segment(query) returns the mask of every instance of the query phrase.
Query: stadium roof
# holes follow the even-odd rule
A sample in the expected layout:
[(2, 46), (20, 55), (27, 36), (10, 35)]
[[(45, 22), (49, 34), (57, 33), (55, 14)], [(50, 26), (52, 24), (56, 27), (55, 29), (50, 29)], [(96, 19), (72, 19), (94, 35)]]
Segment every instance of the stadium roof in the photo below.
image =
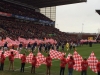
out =
[(86, 0), (3, 0), (6, 1), (18, 2), (30, 5), (36, 7), (40, 8), (47, 7), (55, 6), (69, 4), (78, 3), (82, 2), (86, 2)]
[(96, 11), (100, 16), (100, 10), (96, 10)]

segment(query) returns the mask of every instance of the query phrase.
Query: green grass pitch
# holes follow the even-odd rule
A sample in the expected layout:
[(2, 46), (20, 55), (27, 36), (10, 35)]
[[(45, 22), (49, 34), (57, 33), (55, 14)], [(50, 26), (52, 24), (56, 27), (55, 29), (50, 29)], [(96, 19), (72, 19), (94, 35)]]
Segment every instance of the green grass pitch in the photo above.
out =
[[(14, 67), (15, 71), (14, 72), (12, 71), (8, 71), (9, 64), (8, 59), (7, 57), (6, 59), (4, 69), (4, 71), (0, 71), (0, 75), (46, 75), (46, 66), (44, 65), (42, 65), (38, 68), (36, 68), (36, 74), (31, 74), (30, 72), (31, 68), (31, 64), (26, 64), (25, 68), (25, 72), (23, 73), (20, 72), (20, 60), (19, 59), (15, 59), (14, 63)], [(77, 52), (83, 57), (87, 57), (88, 58), (92, 51), (93, 51), (98, 59), (100, 59), (100, 44), (93, 44), (93, 47), (89, 47), (88, 45), (84, 45), (80, 47), (77, 47)], [(58, 60), (53, 60), (52, 63), (51, 71), (51, 75), (59, 75), (60, 67), (60, 61)], [(88, 68), (87, 75), (97, 75), (97, 74), (91, 71), (90, 68)], [(77, 71), (75, 71), (74, 70), (73, 75), (81, 75), (81, 73)], [(67, 51), (65, 48), (66, 55), (66, 57), (68, 53), (72, 53), (72, 55), (74, 51), (73, 50), (71, 51)], [(68, 75), (68, 70), (67, 72), (68, 68), (67, 70), (67, 64), (65, 70), (65, 75)], [(46, 56), (46, 54), (44, 53), (42, 54)]]

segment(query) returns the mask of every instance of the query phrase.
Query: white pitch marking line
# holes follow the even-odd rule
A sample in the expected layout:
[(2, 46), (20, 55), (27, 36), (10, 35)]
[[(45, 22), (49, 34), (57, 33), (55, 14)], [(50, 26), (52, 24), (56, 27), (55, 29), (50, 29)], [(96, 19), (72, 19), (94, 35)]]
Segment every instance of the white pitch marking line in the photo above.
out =
[[(29, 67), (24, 67), (26, 68), (30, 68), (32, 66), (27, 66)], [(17, 70), (13, 70), (16, 71), (21, 70), (19, 69), (15, 69)], [(51, 61), (54, 62), (59, 60), (53, 60), (55, 61)]]

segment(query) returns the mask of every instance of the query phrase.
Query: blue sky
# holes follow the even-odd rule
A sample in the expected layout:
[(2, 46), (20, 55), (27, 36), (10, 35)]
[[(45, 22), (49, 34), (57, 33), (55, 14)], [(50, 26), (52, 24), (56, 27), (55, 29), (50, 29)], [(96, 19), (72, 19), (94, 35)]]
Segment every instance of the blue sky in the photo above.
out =
[(56, 26), (55, 24), (56, 28), (57, 28), (61, 31), (66, 32), (77, 32), (92, 33), (97, 33), (98, 31), (99, 28), (100, 30), (100, 15), (98, 15), (95, 11), (96, 9), (100, 9), (100, 0), (87, 0), (87, 2), (72, 4), (67, 5), (57, 6), (56, 11)]

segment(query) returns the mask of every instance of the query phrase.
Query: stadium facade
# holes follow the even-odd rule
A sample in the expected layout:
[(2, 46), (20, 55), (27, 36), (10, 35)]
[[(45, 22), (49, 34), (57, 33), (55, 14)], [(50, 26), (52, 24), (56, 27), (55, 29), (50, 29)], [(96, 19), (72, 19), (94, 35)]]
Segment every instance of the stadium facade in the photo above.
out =
[(53, 21), (55, 22), (56, 20), (56, 6), (52, 7), (50, 7), (40, 8), (40, 13), (41, 13), (52, 20)]

